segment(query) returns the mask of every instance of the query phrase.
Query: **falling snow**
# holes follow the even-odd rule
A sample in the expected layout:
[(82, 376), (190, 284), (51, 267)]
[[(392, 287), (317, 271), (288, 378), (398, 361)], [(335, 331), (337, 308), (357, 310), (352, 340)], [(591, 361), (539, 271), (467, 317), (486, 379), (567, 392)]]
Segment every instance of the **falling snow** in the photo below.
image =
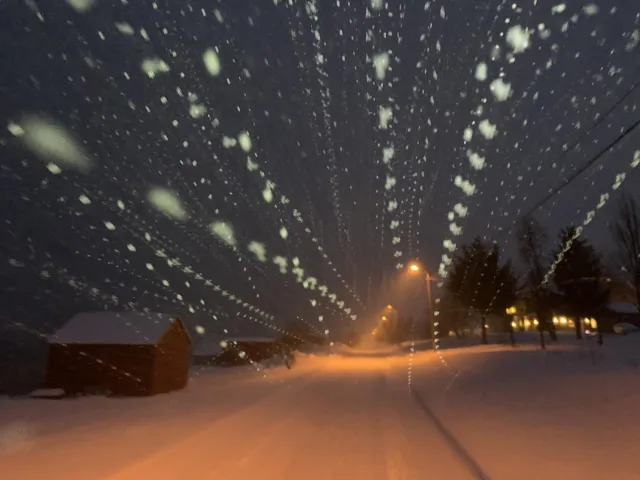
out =
[[(552, 235), (571, 222), (605, 251), (609, 248), (606, 223), (616, 197), (636, 185), (640, 161), (635, 130), (609, 150), (606, 145), (637, 120), (635, 80), (640, 24), (634, 2), (496, 2), (288, 1), (257, 2), (249, 9), (235, 2), (110, 2), (94, 0), (27, 1), (0, 6), (3, 53), (0, 88), (3, 97), (0, 173), (3, 210), (2, 257), (10, 289), (1, 316), (11, 320), (6, 328), (41, 340), (77, 308), (171, 311), (185, 316), (192, 334), (251, 333), (282, 335), (296, 317), (332, 341), (370, 329), (368, 322), (388, 300), (400, 270), (416, 259), (445, 278), (459, 249), (477, 235), (496, 241), (511, 258), (518, 254), (513, 228), (522, 214), (564, 182), (569, 182), (534, 212)], [(10, 428), (17, 440), (29, 432), (20, 421)], [(587, 166), (593, 152), (605, 148), (602, 158)], [(544, 281), (549, 281), (561, 256), (554, 259)], [(410, 316), (422, 318), (424, 306), (420, 304)], [(437, 303), (445, 290), (434, 286)]]

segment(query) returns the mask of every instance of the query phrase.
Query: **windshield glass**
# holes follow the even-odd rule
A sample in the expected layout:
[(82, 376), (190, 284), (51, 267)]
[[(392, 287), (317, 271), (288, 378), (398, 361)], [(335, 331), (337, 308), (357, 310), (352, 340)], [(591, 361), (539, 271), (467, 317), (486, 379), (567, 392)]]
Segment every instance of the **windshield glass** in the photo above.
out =
[(632, 1), (454, 0), (0, 0), (0, 293), (0, 470), (7, 478), (109, 480), (152, 478), (298, 479), (639, 478), (634, 461), (640, 418), (635, 414), (640, 396), (640, 200), (639, 193), (640, 5)]

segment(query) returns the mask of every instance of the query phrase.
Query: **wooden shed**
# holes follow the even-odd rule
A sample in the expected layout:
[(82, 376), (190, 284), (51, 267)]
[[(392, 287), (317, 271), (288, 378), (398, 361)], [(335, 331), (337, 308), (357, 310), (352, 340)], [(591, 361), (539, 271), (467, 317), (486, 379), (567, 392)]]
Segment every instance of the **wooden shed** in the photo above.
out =
[(90, 312), (77, 314), (49, 339), (50, 346), (45, 388), (59, 388), (70, 394), (93, 392), (107, 392), (115, 395), (132, 396), (147, 396), (182, 389), (187, 386), (190, 361), (191, 341), (182, 321), (175, 315), (156, 313), (132, 312)]

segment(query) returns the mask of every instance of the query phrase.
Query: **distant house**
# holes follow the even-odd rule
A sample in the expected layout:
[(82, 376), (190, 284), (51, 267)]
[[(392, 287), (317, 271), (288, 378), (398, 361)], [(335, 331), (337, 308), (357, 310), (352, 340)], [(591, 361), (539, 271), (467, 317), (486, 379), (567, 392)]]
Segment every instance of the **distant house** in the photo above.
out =
[(224, 350), (221, 344), (221, 339), (201, 339), (197, 344), (193, 346), (192, 354), (193, 364), (196, 365), (213, 365), (217, 363), (217, 359)]
[(115, 395), (136, 396), (152, 395), (182, 389), (187, 385), (190, 360), (191, 340), (181, 320), (176, 315), (136, 312), (91, 312), (77, 314), (49, 339), (50, 349), (45, 383), (46, 388), (59, 388), (70, 394), (92, 391), (109, 392)]
[(607, 305), (607, 310), (601, 317), (600, 322), (605, 332), (613, 332), (613, 326), (618, 323), (628, 323), (640, 327), (640, 311), (636, 304), (628, 302), (615, 302)]
[(230, 338), (226, 339), (221, 343), (223, 350), (217, 358), (215, 363), (226, 365), (247, 363), (250, 361), (259, 362), (270, 358), (281, 353), (282, 346), (275, 338), (267, 337), (240, 337), (236, 338)]

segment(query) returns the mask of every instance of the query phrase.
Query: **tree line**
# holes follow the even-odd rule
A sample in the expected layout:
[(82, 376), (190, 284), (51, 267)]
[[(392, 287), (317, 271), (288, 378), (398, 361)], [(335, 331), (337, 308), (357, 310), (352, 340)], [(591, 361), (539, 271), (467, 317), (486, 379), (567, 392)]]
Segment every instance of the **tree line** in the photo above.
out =
[(466, 317), (454, 308), (456, 304), (476, 313), (483, 343), (488, 343), (486, 321), (490, 315), (503, 319), (505, 331), (509, 332), (511, 341), (515, 342), (510, 315), (506, 311), (517, 303), (522, 304), (527, 313), (535, 313), (541, 345), (545, 345), (545, 332), (552, 341), (557, 339), (553, 313), (558, 312), (574, 320), (576, 338), (582, 338), (582, 318), (596, 317), (598, 340), (601, 345), (603, 330), (599, 317), (606, 313), (611, 291), (605, 280), (614, 269), (634, 293), (634, 301), (640, 307), (640, 209), (634, 199), (627, 195), (620, 200), (613, 220), (609, 226), (615, 248), (614, 254), (608, 260), (580, 235), (581, 227), (569, 226), (561, 230), (556, 241), (551, 243), (545, 230), (533, 216), (522, 218), (516, 228), (518, 255), (523, 268), (517, 270), (510, 259), (503, 261), (498, 243), (476, 237), (472, 242), (461, 247), (453, 259), (444, 285), (448, 296), (441, 307), (440, 330), (458, 332)]

